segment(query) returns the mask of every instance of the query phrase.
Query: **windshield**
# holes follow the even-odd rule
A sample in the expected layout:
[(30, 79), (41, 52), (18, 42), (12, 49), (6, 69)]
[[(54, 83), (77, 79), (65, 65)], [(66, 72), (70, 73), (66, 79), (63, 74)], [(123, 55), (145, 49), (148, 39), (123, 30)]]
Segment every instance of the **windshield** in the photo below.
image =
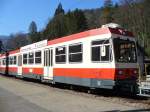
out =
[(115, 38), (114, 40), (114, 44), (115, 58), (117, 62), (126, 63), (136, 63), (137, 61), (136, 50), (135, 46), (135, 42), (134, 41), (119, 39), (120, 38)]

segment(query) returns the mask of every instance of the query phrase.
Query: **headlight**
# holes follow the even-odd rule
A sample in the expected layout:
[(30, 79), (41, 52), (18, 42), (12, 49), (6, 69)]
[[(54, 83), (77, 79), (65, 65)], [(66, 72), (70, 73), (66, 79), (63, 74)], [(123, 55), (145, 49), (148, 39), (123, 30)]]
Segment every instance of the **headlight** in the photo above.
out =
[(139, 72), (136, 70), (135, 69), (133, 73), (136, 74)]
[(118, 72), (119, 75), (122, 75), (123, 73), (122, 69), (121, 71), (120, 69)]

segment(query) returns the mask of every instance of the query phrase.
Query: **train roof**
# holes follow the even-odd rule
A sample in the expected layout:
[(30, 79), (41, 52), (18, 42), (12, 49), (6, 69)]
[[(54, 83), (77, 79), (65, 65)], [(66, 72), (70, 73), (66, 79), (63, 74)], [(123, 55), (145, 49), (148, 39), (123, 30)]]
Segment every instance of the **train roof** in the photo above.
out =
[[(19, 53), (20, 51), (20, 49), (17, 49), (15, 50), (7, 52), (10, 54), (8, 55)], [(0, 57), (5, 56), (6, 56), (6, 52), (1, 54), (0, 53)]]
[(99, 35), (108, 34), (116, 34), (130, 37), (134, 37), (132, 32), (130, 32), (121, 28), (115, 28), (106, 27), (102, 28), (94, 29), (78, 33), (67, 36), (60, 38), (48, 41), (48, 45), (50, 45), (60, 43), (69, 41), (78, 39), (82, 38), (86, 38), (86, 37)]
[(9, 51), (9, 54), (13, 54), (21, 52), (20, 51), (20, 49), (15, 49), (17, 50)]

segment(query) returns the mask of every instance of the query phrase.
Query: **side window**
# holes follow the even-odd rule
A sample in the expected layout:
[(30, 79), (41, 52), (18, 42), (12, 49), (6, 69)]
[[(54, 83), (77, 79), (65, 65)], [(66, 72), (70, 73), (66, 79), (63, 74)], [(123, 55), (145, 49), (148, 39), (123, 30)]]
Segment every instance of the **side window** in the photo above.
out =
[(11, 57), (13, 56), (9, 57), (9, 65), (12, 65), (13, 63), (13, 57)]
[(97, 62), (110, 61), (111, 55), (110, 45), (109, 40), (95, 40), (97, 41), (92, 41), (92, 48), (91, 51), (92, 49), (91, 55), (92, 53), (91, 59), (93, 62)]
[[(26, 64), (27, 64), (27, 56), (26, 56), (27, 54), (19, 55), (17, 59), (18, 61), (17, 61), (18, 66), (22, 66), (22, 57), (26, 57)], [(25, 55), (23, 56), (23, 55)], [(25, 59), (25, 58), (24, 58)], [(25, 61), (24, 62), (25, 62)]]
[(28, 55), (28, 62), (29, 64), (33, 64), (34, 62), (34, 53), (32, 52), (31, 51)]
[(69, 45), (69, 62), (82, 62), (83, 58), (82, 54), (83, 56), (83, 47), (81, 43), (79, 43), (77, 44)]
[(9, 59), (9, 65), (16, 65), (16, 56), (11, 56), (7, 59)]
[(8, 61), (9, 66), (11, 62), (10, 61), (11, 59), (9, 55), (8, 60)]
[(3, 58), (3, 65), (6, 65), (6, 58)]
[(41, 51), (37, 51), (36, 53), (35, 51), (35, 64), (41, 64)]
[(57, 47), (55, 50), (55, 55), (56, 53), (55, 57), (56, 63), (65, 63), (66, 61), (66, 47), (64, 46), (60, 46), (62, 47)]
[(101, 47), (102, 50), (105, 49), (105, 55), (103, 56), (101, 56), (101, 61), (110, 61), (110, 54), (111, 56), (110, 51), (110, 45), (106, 45), (103, 47), (105, 48)]
[(14, 65), (16, 65), (16, 56), (14, 56)]
[(23, 54), (23, 64), (27, 64), (27, 63), (28, 57), (27, 59), (27, 54)]
[(100, 61), (101, 60), (100, 57), (101, 53), (100, 55), (100, 46), (92, 46), (92, 61)]

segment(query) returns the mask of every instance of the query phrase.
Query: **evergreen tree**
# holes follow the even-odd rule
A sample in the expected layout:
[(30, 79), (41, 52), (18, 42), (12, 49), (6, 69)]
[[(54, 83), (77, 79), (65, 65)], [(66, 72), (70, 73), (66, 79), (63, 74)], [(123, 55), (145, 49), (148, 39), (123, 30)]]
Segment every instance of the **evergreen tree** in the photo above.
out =
[(104, 7), (107, 8), (111, 8), (113, 5), (112, 0), (105, 0), (104, 3)]
[[(51, 19), (47, 25), (45, 31), (44, 29), (43, 33), (44, 36), (42, 37), (45, 37), (49, 39), (59, 38), (60, 37), (73, 34), (74, 33), (80, 32), (86, 30), (88, 28), (86, 19), (84, 14), (82, 10), (80, 10), (76, 9), (76, 10), (71, 12), (70, 10), (67, 14), (60, 13), (55, 16)], [(57, 8), (55, 12), (59, 11), (58, 10), (58, 8)], [(62, 7), (61, 8), (62, 10)]]
[(61, 15), (59, 15), (53, 19), (52, 28), (51, 30), (52, 34), (53, 39), (54, 38), (58, 38), (66, 35), (66, 27), (65, 20), (65, 16), (60, 14)]
[(29, 33), (37, 33), (37, 26), (35, 22), (33, 20), (30, 24), (29, 29)]
[(60, 14), (64, 14), (65, 12), (63, 8), (61, 3), (60, 2), (55, 12), (54, 16), (56, 16)]
[(80, 32), (85, 30), (88, 29), (87, 22), (84, 14), (83, 11), (82, 11), (78, 9), (76, 9), (76, 10), (72, 12), (70, 11), (65, 15), (66, 21), (65, 19), (65, 23), (67, 27), (67, 35), (68, 35)]
[(75, 21), (77, 25), (77, 31), (80, 32), (85, 30), (88, 29), (86, 18), (82, 10), (76, 9), (74, 12), (75, 20), (77, 21)]
[(105, 0), (104, 2), (104, 6), (102, 10), (101, 19), (100, 17), (101, 23), (102, 24), (104, 24), (109, 23), (113, 21), (113, 4), (112, 0)]
[(50, 33), (51, 31), (51, 38), (50, 36), (51, 39), (56, 38), (62, 37), (62, 36), (66, 35), (66, 29), (65, 18), (65, 14), (64, 16), (65, 12), (63, 8), (61, 3), (59, 3), (59, 4), (55, 11), (54, 18), (52, 20), (51, 29)]
[(78, 32), (77, 30), (78, 28), (76, 21), (76, 18), (73, 12), (69, 11), (68, 12), (65, 17), (66, 19), (65, 23), (66, 21), (67, 30), (67, 35), (68, 35)]
[(38, 38), (37, 26), (35, 22), (33, 21), (32, 21), (29, 26), (29, 39), (30, 43), (36, 42), (40, 40), (39, 36)]
[(3, 47), (3, 43), (1, 39), (0, 41), (0, 51), (1, 53), (3, 49), (4, 51)]
[(55, 13), (54, 17), (50, 20), (46, 27), (46, 28), (43, 32), (44, 38), (52, 39), (64, 36), (65, 34), (66, 36), (66, 29), (67, 31), (65, 19), (64, 10), (61, 4), (62, 3), (60, 3), (57, 8), (55, 12)]

